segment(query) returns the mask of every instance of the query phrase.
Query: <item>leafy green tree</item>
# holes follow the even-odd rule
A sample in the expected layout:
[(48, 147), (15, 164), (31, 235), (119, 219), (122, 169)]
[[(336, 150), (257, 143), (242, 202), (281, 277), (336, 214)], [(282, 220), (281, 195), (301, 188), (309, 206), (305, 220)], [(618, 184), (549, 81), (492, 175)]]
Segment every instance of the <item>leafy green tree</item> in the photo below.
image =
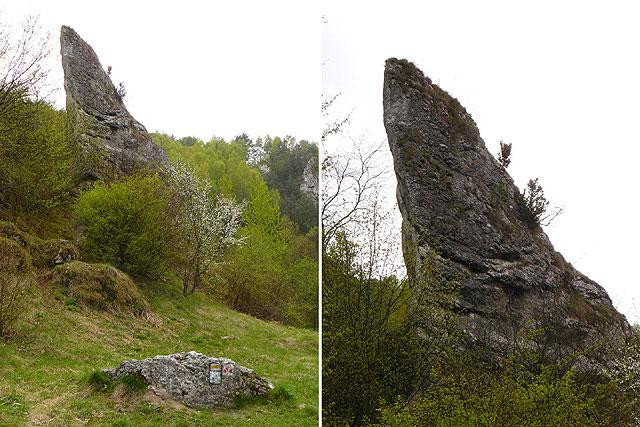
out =
[(153, 134), (154, 140), (167, 151), (170, 160), (175, 163), (180, 162), (185, 164), (192, 168), (198, 177), (210, 181), (212, 194), (221, 195), (228, 198), (232, 197), (241, 202), (249, 199), (254, 187), (263, 180), (258, 170), (246, 164), (245, 160), (246, 154), (245, 148), (242, 143), (233, 141), (229, 143), (219, 139), (211, 139), (207, 144), (197, 141), (193, 145), (185, 146), (168, 135), (160, 134)]
[(277, 192), (271, 191), (263, 182), (255, 191), (244, 213), (245, 226), (242, 227), (241, 232), (246, 244), (232, 252), (221, 272), (222, 277), (227, 285), (227, 300), (232, 308), (272, 320), (286, 321), (285, 313), (291, 290), (285, 276), (285, 265), (284, 260), (287, 254), (291, 238), (291, 232), (285, 225), (280, 214)]
[(263, 318), (308, 327), (317, 327), (317, 306), (318, 272), (316, 241), (318, 231), (313, 231), (306, 236), (295, 233), (293, 224), (280, 214), (278, 191), (270, 190), (264, 182), (256, 188), (244, 214), (245, 225), (240, 230), (246, 244), (231, 251), (219, 273), (226, 286), (227, 303), (233, 308)]
[(81, 227), (83, 237), (81, 245), (84, 254), (91, 260), (111, 264), (131, 274), (148, 276), (161, 273), (168, 267), (172, 254), (172, 230), (168, 214), (169, 210), (170, 193), (161, 179), (153, 175), (137, 175), (111, 183), (97, 182), (93, 188), (79, 195), (75, 207), (75, 213)]
[(399, 279), (393, 275), (379, 276), (373, 274), (375, 258), (365, 257), (366, 245), (347, 240), (344, 232), (340, 232), (331, 246), (323, 255), (323, 412), (327, 419), (339, 425), (362, 425), (375, 421), (380, 402), (392, 402), (397, 398), (406, 403), (414, 397), (429, 380), (432, 367), (456, 336), (455, 318), (450, 310), (455, 290), (454, 283), (448, 282), (437, 271), (434, 255), (425, 263), (420, 286), (409, 287), (408, 281)]
[(191, 136), (180, 138), (179, 141), (183, 146), (192, 146), (196, 144), (201, 144), (204, 142), (198, 138)]
[[(197, 177), (210, 183), (212, 197), (221, 196), (247, 203), (239, 233), (245, 244), (232, 247), (218, 260), (210, 271), (217, 274), (208, 276), (209, 282), (216, 277), (220, 280), (226, 304), (234, 308), (262, 318), (303, 326), (318, 327), (318, 277), (317, 228), (310, 228), (306, 234), (299, 233), (301, 226), (282, 213), (282, 197), (276, 188), (269, 186), (258, 169), (250, 164), (251, 151), (262, 144), (262, 140), (251, 141), (247, 135), (240, 135), (229, 143), (215, 137), (206, 143), (197, 142), (190, 146), (184, 146), (168, 135), (154, 134), (154, 140), (165, 148), (172, 162), (183, 162), (191, 167)], [(318, 213), (315, 209), (309, 216), (315, 219)]]
[(12, 122), (12, 118), (0, 119), (0, 126), (4, 127), (0, 149), (0, 196), (16, 209), (26, 211), (51, 208), (67, 200), (71, 189), (75, 183), (76, 168), (79, 149), (76, 130), (64, 111), (57, 111), (47, 104), (27, 101), (17, 103), (12, 107), (29, 111), (29, 119)]
[(318, 166), (318, 151), (316, 145), (307, 141), (297, 141), (290, 136), (283, 139), (276, 137), (272, 139), (268, 137), (264, 141), (265, 154), (261, 163), (266, 181), (271, 188), (277, 189), (281, 197), (281, 205), (283, 214), (287, 215), (299, 226), (301, 231), (305, 233), (317, 225), (317, 216), (318, 202), (317, 197), (306, 194), (301, 191), (305, 169), (309, 163), (317, 170)]

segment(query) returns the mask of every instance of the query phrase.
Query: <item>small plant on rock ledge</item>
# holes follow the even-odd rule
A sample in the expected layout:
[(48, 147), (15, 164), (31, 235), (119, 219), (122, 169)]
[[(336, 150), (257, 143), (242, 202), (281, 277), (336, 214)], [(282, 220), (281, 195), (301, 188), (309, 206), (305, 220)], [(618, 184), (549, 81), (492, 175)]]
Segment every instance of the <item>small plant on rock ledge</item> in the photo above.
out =
[(123, 82), (120, 82), (116, 90), (116, 94), (119, 100), (122, 101), (125, 97), (127, 93), (125, 86)]
[(501, 141), (500, 142), (500, 152), (498, 157), (498, 161), (503, 167), (505, 170), (510, 165), (511, 159), (510, 160), (512, 145), (511, 143), (505, 143)]
[(528, 180), (527, 188), (521, 193), (516, 193), (516, 199), (518, 216), (532, 229), (541, 226), (548, 226), (556, 217), (562, 213), (562, 208), (557, 207), (551, 210), (549, 208), (549, 202), (546, 198), (542, 187), (539, 183), (537, 178)]

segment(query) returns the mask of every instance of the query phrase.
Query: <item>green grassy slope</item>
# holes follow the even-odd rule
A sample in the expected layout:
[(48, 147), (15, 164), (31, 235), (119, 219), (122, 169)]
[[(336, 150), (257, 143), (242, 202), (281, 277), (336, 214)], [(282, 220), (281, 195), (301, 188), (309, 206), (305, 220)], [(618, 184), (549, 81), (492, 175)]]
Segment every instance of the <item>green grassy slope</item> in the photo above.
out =
[[(20, 328), (22, 333), (6, 343), (0, 342), (0, 425), (116, 425), (120, 426), (163, 425), (241, 425), (297, 426), (318, 425), (318, 337), (315, 331), (295, 328), (267, 322), (230, 310), (202, 293), (182, 298), (176, 285), (172, 292), (162, 283), (163, 292), (152, 291), (160, 285), (147, 284), (140, 287), (151, 303), (154, 315), (151, 321), (137, 319), (129, 316), (104, 313), (68, 306), (49, 295), (46, 287), (35, 291), (31, 309)], [(122, 360), (193, 350), (209, 355), (228, 357), (266, 377), (276, 386), (283, 386), (294, 398), (281, 403), (251, 404), (240, 409), (208, 410), (176, 409), (154, 406), (139, 399), (117, 399), (111, 392), (94, 392), (86, 381), (91, 373), (100, 368), (117, 366)]]

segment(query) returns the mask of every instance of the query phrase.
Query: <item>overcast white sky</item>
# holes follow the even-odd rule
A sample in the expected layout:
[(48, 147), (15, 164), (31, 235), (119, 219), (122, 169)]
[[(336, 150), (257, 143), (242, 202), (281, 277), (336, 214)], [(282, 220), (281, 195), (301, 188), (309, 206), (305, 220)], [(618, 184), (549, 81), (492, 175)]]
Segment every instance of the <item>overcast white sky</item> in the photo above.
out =
[[(615, 304), (632, 322), (640, 320), (640, 280), (637, 272), (640, 235), (639, 168), (640, 64), (637, 47), (640, 40), (639, 9), (630, 2), (562, 2), (540, 1), (527, 3), (508, 1), (409, 1), (379, 2), (323, 0), (322, 8), (328, 22), (323, 25), (323, 90), (328, 93), (343, 92), (337, 112), (354, 109), (349, 132), (357, 136), (366, 131), (371, 142), (386, 140), (382, 117), (382, 84), (385, 58), (394, 56), (411, 60), (437, 83), (459, 100), (473, 116), (490, 151), (496, 153), (501, 139), (513, 143), (512, 163), (509, 171), (521, 189), (529, 178), (539, 177), (550, 202), (565, 207), (565, 213), (546, 230), (555, 246), (573, 265), (606, 288)], [(395, 200), (394, 183), (390, 183), (388, 191), (390, 202)], [(387, 148), (384, 162), (392, 169), (391, 157)], [(336, 137), (327, 144), (344, 144), (344, 140)]]
[(59, 54), (59, 29), (62, 24), (71, 26), (94, 48), (104, 67), (111, 64), (113, 82), (124, 81), (128, 92), (125, 102), (131, 114), (151, 131), (160, 130), (180, 137), (192, 135), (208, 140), (213, 134), (228, 139), (244, 131), (252, 136), (289, 134), (299, 139), (319, 140), (320, 119), (318, 114), (321, 90), (320, 43), (321, 38), (319, 4), (295, 1), (153, 1), (111, 0), (107, 2), (34, 0), (0, 0), (3, 21), (18, 24), (27, 14), (39, 14), (42, 25), (51, 31), (54, 43), (53, 82), (59, 89), (54, 98), (58, 106), (63, 107), (65, 98)]

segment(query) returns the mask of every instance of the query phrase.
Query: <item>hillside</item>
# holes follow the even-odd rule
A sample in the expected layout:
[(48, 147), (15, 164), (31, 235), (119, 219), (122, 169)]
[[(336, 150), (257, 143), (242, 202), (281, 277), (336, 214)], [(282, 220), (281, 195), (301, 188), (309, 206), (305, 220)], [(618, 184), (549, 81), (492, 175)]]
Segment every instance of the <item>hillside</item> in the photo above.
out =
[[(316, 425), (318, 413), (318, 348), (317, 335), (313, 330), (301, 329), (263, 321), (227, 308), (205, 294), (197, 293), (184, 298), (176, 281), (175, 288), (164, 283), (164, 291), (154, 290), (151, 283), (139, 285), (152, 306), (151, 320), (141, 320), (132, 316), (105, 313), (75, 307), (72, 303), (60, 301), (43, 286), (34, 291), (30, 312), (20, 327), (25, 332), (0, 346), (0, 425), (160, 425), (276, 425)], [(190, 350), (231, 358), (265, 376), (277, 387), (284, 387), (294, 398), (280, 403), (253, 403), (240, 409), (208, 411), (169, 408), (151, 405), (138, 396), (124, 399), (112, 393), (93, 391), (88, 381), (90, 374), (100, 368), (117, 366), (121, 361)]]

